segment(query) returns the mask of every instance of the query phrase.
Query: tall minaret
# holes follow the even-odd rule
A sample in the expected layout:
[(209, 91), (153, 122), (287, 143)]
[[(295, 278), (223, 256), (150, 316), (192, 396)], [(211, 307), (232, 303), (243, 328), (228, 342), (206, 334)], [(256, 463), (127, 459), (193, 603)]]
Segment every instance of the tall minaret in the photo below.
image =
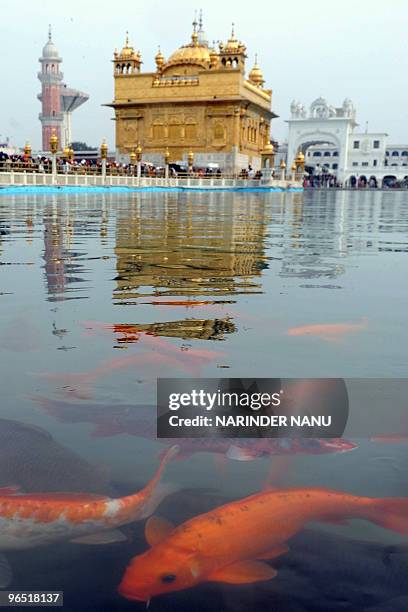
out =
[(59, 70), (62, 59), (59, 57), (57, 49), (52, 41), (51, 34), (51, 26), (49, 26), (48, 40), (43, 48), (42, 55), (39, 59), (41, 66), (41, 71), (37, 74), (42, 86), (42, 90), (38, 97), (42, 104), (42, 112), (38, 115), (42, 125), (42, 151), (48, 151), (50, 138), (53, 132), (58, 136), (59, 143), (61, 143), (61, 131), (63, 120), (63, 115), (61, 107), (61, 92), (63, 75)]

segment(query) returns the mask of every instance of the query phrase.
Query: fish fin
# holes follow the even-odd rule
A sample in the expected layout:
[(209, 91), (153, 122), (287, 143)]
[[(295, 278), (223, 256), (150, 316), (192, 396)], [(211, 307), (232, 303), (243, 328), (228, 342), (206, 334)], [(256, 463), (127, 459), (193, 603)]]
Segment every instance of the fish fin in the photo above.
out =
[(21, 489), (18, 485), (11, 485), (13, 486), (1, 487), (0, 490), (0, 496), (12, 496), (21, 494), (22, 490)]
[(226, 452), (226, 457), (233, 460), (242, 461), (250, 461), (256, 459), (252, 452), (248, 449), (243, 448), (235, 445), (231, 445)]
[(119, 530), (110, 530), (108, 531), (104, 531), (73, 539), (70, 542), (74, 543), (92, 545), (100, 545), (127, 541), (127, 537)]
[(4, 589), (11, 583), (13, 578), (13, 574), (12, 569), (9, 562), (7, 558), (4, 554), (0, 553), (0, 588)]
[(168, 496), (180, 490), (180, 486), (176, 485), (172, 483), (164, 483), (166, 484), (159, 483), (153, 490), (143, 507), (142, 513), (140, 515), (140, 519), (148, 518), (152, 515), (163, 500)]
[(209, 581), (222, 582), (233, 584), (243, 584), (269, 580), (277, 575), (277, 571), (267, 564), (259, 561), (242, 561), (224, 567), (211, 574), (208, 578)]
[(163, 518), (156, 516), (151, 516), (148, 520), (145, 526), (145, 534), (146, 540), (151, 547), (159, 543), (170, 535), (170, 534), (174, 529), (174, 525), (169, 521)]
[(160, 465), (155, 474), (148, 484), (141, 493), (145, 500), (139, 516), (141, 518), (147, 518), (153, 513), (164, 498), (172, 493), (178, 491), (181, 487), (171, 484), (161, 484), (160, 481), (164, 470), (169, 462), (179, 453), (180, 449), (179, 445), (174, 445), (167, 450), (161, 460)]
[(275, 558), (279, 556), (288, 552), (289, 551), (289, 547), (285, 544), (281, 544), (281, 545), (275, 547), (268, 551), (261, 554), (261, 555), (257, 556), (257, 559), (270, 559)]

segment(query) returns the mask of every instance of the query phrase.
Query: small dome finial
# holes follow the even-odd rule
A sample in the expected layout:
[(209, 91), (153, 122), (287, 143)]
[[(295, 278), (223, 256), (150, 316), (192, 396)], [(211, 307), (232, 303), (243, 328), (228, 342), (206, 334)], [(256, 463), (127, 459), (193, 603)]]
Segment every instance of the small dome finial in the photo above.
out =
[(202, 31), (203, 25), (203, 13), (202, 9), (200, 9), (199, 16), (199, 20), (198, 24), (199, 26), (199, 30)]
[(48, 40), (51, 41), (52, 35), (52, 31), (51, 24), (49, 24), (48, 29)]
[(256, 52), (255, 57), (255, 62), (253, 67), (249, 74), (249, 80), (254, 84), (259, 87), (262, 87), (265, 81), (264, 80), (262, 71), (259, 65), (258, 64), (258, 55)]
[(126, 30), (125, 46), (128, 47), (129, 45), (129, 32), (127, 31)]
[(197, 46), (198, 45), (198, 41), (197, 24), (198, 26), (197, 17), (197, 11), (195, 11), (194, 19), (192, 23), (193, 27), (193, 31), (191, 37), (192, 42), (193, 46)]
[(232, 23), (231, 38), (234, 39), (235, 35), (235, 24), (233, 21)]

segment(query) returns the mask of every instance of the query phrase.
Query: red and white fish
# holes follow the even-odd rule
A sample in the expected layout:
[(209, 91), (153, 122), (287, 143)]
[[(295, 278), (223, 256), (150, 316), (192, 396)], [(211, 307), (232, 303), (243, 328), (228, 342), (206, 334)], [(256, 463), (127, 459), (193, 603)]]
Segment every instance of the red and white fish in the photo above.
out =
[[(176, 458), (183, 459), (200, 452), (224, 455), (230, 459), (242, 461), (249, 461), (261, 457), (304, 454), (309, 455), (316, 455), (347, 452), (354, 449), (358, 446), (351, 441), (341, 438), (223, 438), (179, 438), (167, 441), (177, 444), (181, 449)], [(31, 399), (41, 405), (46, 412), (64, 423), (93, 423), (96, 427), (91, 436), (98, 437), (108, 437), (123, 434), (149, 439), (156, 439), (156, 406), (142, 405), (115, 405), (91, 403), (82, 404), (71, 402), (67, 402), (39, 396), (32, 396)], [(164, 443), (166, 439), (159, 440)], [(304, 387), (300, 388), (305, 392)]]
[[(178, 451), (178, 446), (172, 446), (163, 458), (155, 475), (141, 491), (121, 498), (112, 498), (89, 494), (77, 493), (38, 493), (20, 494), (18, 489), (11, 487), (0, 489), (0, 551), (21, 550), (66, 541), (90, 544), (101, 544), (124, 540), (124, 535), (115, 529), (129, 523), (146, 518), (152, 514), (164, 497), (175, 490), (174, 485), (160, 485), (160, 480), (165, 467)], [(4, 587), (11, 581), (11, 571), (6, 559), (0, 555), (0, 587)]]

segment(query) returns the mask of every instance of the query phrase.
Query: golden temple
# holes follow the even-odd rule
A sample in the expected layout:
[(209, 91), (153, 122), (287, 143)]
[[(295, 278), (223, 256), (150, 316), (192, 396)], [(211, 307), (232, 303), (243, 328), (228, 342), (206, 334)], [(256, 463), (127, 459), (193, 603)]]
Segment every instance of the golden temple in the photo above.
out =
[(107, 105), (114, 108), (116, 125), (116, 146), (118, 158), (128, 162), (131, 153), (139, 146), (143, 160), (161, 166), (167, 161), (187, 165), (188, 160), (194, 159), (194, 166), (205, 167), (213, 163), (225, 172), (237, 172), (251, 165), (255, 171), (262, 166), (262, 156), (271, 155), (270, 135), (271, 120), (277, 116), (272, 111), (272, 90), (264, 88), (264, 77), (256, 59), (252, 70), (246, 75), (246, 46), (236, 38), (233, 25), (231, 36), (226, 43), (219, 43), (217, 49), (208, 45), (202, 26), (201, 14), (199, 22), (194, 21), (191, 42), (180, 47), (166, 59), (160, 49), (155, 57), (156, 72), (141, 72), (142, 60), (141, 53), (132, 47), (127, 36), (123, 50), (114, 52), (114, 101)]

